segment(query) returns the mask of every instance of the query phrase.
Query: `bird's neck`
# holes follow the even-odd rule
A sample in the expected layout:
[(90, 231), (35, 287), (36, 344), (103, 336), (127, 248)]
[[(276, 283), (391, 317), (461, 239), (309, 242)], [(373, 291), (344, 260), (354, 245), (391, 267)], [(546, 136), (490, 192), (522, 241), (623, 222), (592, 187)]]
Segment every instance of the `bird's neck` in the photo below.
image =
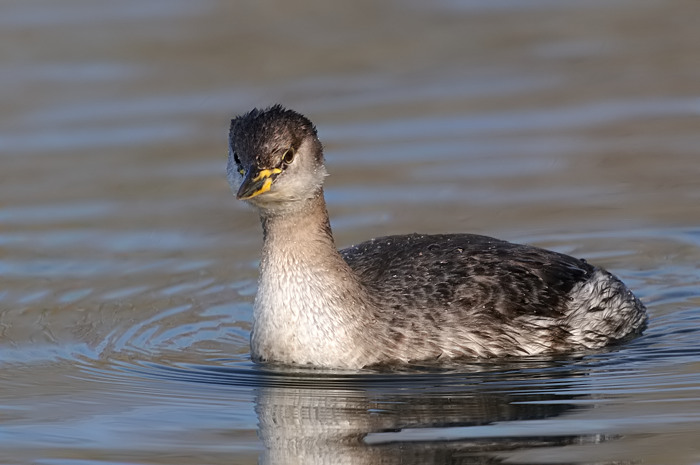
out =
[(264, 232), (264, 242), (260, 270), (260, 281), (255, 303), (255, 323), (251, 342), (254, 358), (269, 355), (282, 362), (330, 365), (342, 362), (344, 353), (362, 327), (367, 325), (368, 307), (365, 291), (352, 270), (337, 251), (332, 235), (322, 189), (299, 208), (261, 215)]
[(300, 201), (298, 205), (279, 211), (261, 212), (261, 219), (264, 236), (264, 245), (263, 254), (284, 249), (295, 254), (304, 252), (301, 245), (312, 243), (319, 252), (327, 252), (332, 251), (334, 255), (338, 255), (333, 238), (322, 188), (313, 198)]
[[(314, 283), (335, 283), (340, 288), (344, 282), (349, 285), (356, 282), (353, 272), (337, 251), (331, 229), (322, 189), (320, 189), (317, 195), (310, 199), (304, 200), (304, 204), (280, 213), (264, 214), (261, 217), (264, 234), (264, 241), (261, 264), (261, 282), (274, 281), (289, 287), (288, 292), (299, 292), (304, 290), (305, 283), (298, 280), (302, 277), (312, 279)], [(333, 289), (323, 289), (327, 294)]]

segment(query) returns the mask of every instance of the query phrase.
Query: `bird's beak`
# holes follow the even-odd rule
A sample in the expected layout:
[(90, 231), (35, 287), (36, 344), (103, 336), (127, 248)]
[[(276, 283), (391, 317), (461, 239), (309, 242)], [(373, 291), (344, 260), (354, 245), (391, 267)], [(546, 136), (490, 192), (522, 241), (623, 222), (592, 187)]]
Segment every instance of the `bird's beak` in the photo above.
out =
[(266, 169), (260, 170), (252, 166), (248, 171), (236, 195), (237, 199), (242, 200), (249, 199), (270, 190), (272, 183), (282, 170), (278, 168)]

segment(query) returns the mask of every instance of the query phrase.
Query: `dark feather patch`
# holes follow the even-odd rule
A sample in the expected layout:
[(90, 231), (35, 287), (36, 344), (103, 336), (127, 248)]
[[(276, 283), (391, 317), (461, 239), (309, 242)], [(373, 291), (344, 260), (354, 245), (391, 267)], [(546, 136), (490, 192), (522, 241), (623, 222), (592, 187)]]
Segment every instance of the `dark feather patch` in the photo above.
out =
[(464, 234), (448, 235), (414, 235), (390, 236), (368, 241), (341, 251), (342, 255), (364, 283), (376, 294), (391, 302), (393, 307), (433, 309), (437, 312), (451, 305), (453, 313), (477, 314), (500, 322), (524, 314), (548, 317), (559, 317), (565, 311), (569, 294), (574, 286), (589, 278), (595, 268), (585, 262), (562, 254), (529, 246), (514, 244), (484, 236)]

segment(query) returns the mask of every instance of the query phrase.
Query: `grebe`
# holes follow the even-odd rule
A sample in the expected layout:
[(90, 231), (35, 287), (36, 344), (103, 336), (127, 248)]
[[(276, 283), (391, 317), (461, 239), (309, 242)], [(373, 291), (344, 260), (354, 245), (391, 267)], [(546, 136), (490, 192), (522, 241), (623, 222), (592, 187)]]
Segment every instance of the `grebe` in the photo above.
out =
[(473, 234), (401, 235), (377, 238), (340, 251), (336, 249), (329, 222), (322, 186), (326, 174), (322, 147), (312, 122), (298, 113), (278, 105), (263, 109), (255, 109), (231, 120), (227, 177), (236, 196), (259, 209), (264, 238), (251, 341), (251, 353), (254, 361), (355, 369), (373, 365), (440, 362), (459, 358), (521, 356), (600, 348), (640, 334), (646, 323), (645, 306), (612, 274), (583, 260), (552, 251)]

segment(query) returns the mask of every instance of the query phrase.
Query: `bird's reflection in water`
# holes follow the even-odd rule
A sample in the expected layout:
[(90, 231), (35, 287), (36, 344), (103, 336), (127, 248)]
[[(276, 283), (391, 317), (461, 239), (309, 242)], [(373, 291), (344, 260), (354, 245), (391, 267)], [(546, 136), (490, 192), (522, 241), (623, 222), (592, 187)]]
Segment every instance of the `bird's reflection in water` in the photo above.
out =
[[(282, 381), (258, 388), (256, 402), (260, 438), (266, 447), (260, 463), (267, 464), (404, 464), (454, 463), (485, 464), (502, 463), (502, 453), (518, 449), (598, 442), (607, 438), (598, 436), (578, 436), (554, 434), (536, 437), (528, 435), (507, 436), (508, 422), (552, 418), (581, 407), (581, 394), (568, 394), (574, 384), (585, 382), (585, 369), (565, 368), (551, 361), (530, 363), (525, 368), (505, 365), (494, 371), (469, 373), (375, 374), (341, 378), (316, 375), (316, 385), (312, 376), (285, 376)], [(485, 425), (492, 425), (489, 432), (482, 431)]]

